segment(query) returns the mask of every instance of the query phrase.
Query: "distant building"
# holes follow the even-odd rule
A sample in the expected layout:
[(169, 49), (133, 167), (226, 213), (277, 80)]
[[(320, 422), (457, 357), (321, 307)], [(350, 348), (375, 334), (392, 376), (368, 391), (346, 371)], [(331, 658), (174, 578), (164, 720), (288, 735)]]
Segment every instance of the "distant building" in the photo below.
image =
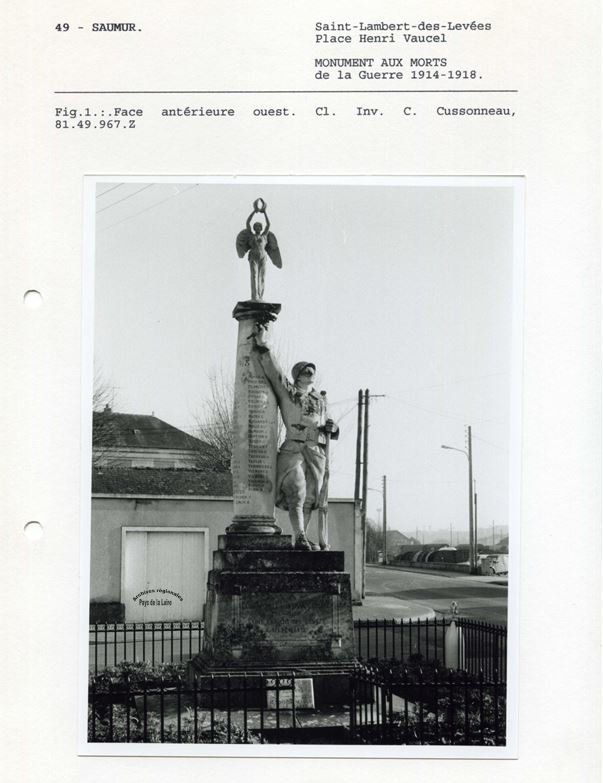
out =
[(420, 546), (420, 542), (413, 537), (409, 537), (398, 530), (387, 530), (387, 541), (388, 555), (393, 556), (402, 551), (402, 547), (415, 546)]

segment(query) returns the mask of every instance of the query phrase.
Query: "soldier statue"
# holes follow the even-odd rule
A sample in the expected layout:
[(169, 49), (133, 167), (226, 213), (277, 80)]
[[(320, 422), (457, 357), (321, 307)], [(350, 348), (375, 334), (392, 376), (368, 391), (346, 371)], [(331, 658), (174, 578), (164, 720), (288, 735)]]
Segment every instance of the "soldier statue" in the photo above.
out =
[[(328, 472), (328, 438), (338, 439), (339, 428), (328, 415), (326, 396), (314, 390), (316, 367), (312, 362), (297, 362), (292, 369), (292, 383), (286, 376), (273, 356), (268, 344), (266, 327), (258, 324), (254, 337), (260, 363), (267, 378), (273, 388), (286, 429), (286, 437), (279, 451), (277, 461), (276, 506), (288, 511), (294, 538), (294, 548), (308, 550), (329, 549), (326, 531), (326, 487)], [(314, 508), (322, 510), (322, 518), (319, 522), (319, 545), (308, 539), (307, 534)]]

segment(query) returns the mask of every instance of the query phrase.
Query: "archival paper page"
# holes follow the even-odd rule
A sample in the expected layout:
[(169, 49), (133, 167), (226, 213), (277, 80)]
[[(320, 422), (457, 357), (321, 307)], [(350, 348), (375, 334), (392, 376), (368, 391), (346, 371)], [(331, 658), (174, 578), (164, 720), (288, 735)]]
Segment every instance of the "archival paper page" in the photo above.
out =
[[(599, 7), (593, 2), (511, 4), (507, 2), (305, 3), (174, 3), (23, 3), (11, 9), (2, 34), (4, 69), (3, 327), (3, 352), (7, 383), (3, 386), (6, 613), (9, 628), (5, 670), (10, 687), (2, 720), (11, 780), (96, 780), (161, 780), (167, 777), (285, 774), (297, 780), (345, 774), (359, 780), (368, 774), (447, 775), (450, 779), (595, 780), (598, 767), (597, 650), (598, 628), (592, 597), (598, 593), (600, 468), (599, 445)], [(521, 389), (509, 414), (510, 509), (515, 509), (515, 572), (509, 578), (509, 634), (514, 682), (509, 760), (484, 757), (470, 762), (421, 748), (400, 754), (410, 758), (375, 760), (382, 753), (340, 749), (331, 754), (362, 760), (315, 758), (321, 752), (279, 751), (309, 758), (235, 759), (245, 751), (234, 746), (226, 759), (81, 757), (82, 638), (87, 638), (90, 554), (89, 503), (81, 465), (89, 465), (90, 433), (86, 428), (86, 389), (91, 389), (95, 281), (89, 262), (99, 250), (89, 229), (93, 198), (115, 186), (110, 209), (97, 205), (97, 226), (108, 229), (120, 221), (151, 220), (160, 200), (171, 205), (188, 188), (206, 183), (296, 187), (295, 177), (309, 177), (308, 186), (347, 188), (339, 214), (358, 227), (392, 211), (386, 187), (447, 189), (443, 178), (471, 176), (494, 188), (500, 176), (519, 193), (520, 246), (515, 245), (514, 309), (508, 332)], [(482, 237), (489, 237), (488, 197), (464, 200), (439, 210), (437, 198), (423, 214), (410, 196), (404, 219), (423, 232), (425, 257), (437, 258), (434, 238), (458, 224), (451, 256), (459, 257), (474, 231), (467, 213), (475, 215)], [(320, 299), (336, 319), (349, 321), (348, 352), (377, 316), (358, 299), (346, 303), (346, 273)], [(291, 245), (309, 242), (316, 235), (311, 207), (300, 200), (301, 224), (295, 222), (295, 196), (288, 190)], [(417, 308), (417, 327), (399, 335), (399, 340), (419, 345), (429, 319)], [(145, 267), (129, 280), (130, 310), (144, 293)], [(448, 294), (431, 315), (452, 309), (455, 294), (452, 274)], [(375, 247), (393, 252), (393, 233), (375, 236)], [(167, 188), (155, 202), (144, 200), (143, 188)], [(442, 398), (436, 406), (414, 400), (415, 407), (451, 412)], [(384, 203), (367, 200), (363, 177)], [(412, 377), (415, 367), (401, 366), (396, 377)], [(481, 290), (477, 279), (468, 284), (477, 300)], [(356, 280), (365, 272), (356, 265), (349, 274)], [(382, 358), (396, 365), (397, 349)], [(465, 375), (475, 372), (469, 355)], [(205, 213), (208, 230), (217, 229)]]

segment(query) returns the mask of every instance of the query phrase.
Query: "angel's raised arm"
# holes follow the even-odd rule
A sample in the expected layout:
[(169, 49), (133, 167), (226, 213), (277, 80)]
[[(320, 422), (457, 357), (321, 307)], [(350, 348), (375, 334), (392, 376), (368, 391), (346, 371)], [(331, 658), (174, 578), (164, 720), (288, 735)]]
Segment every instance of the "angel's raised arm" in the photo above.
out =
[(246, 224), (246, 228), (250, 231), (252, 231), (252, 228), (251, 223), (252, 219), (256, 213), (254, 209), (247, 219)]
[(267, 236), (270, 228), (270, 223), (267, 212), (264, 209), (264, 215), (266, 223), (265, 228), (262, 233), (265, 236)]

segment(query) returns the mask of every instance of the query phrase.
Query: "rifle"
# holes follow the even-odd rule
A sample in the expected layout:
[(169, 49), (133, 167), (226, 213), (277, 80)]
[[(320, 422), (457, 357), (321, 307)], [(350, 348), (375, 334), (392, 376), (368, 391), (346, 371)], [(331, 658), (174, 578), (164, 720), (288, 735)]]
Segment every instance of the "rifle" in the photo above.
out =
[[(325, 471), (319, 499), (318, 514), (318, 533), (319, 543), (321, 550), (329, 550), (328, 537), (328, 489), (330, 469), (329, 460), (330, 462), (330, 447), (331, 433), (325, 432), (326, 441), (325, 444)], [(321, 390), (321, 394), (326, 406), (326, 392)]]

